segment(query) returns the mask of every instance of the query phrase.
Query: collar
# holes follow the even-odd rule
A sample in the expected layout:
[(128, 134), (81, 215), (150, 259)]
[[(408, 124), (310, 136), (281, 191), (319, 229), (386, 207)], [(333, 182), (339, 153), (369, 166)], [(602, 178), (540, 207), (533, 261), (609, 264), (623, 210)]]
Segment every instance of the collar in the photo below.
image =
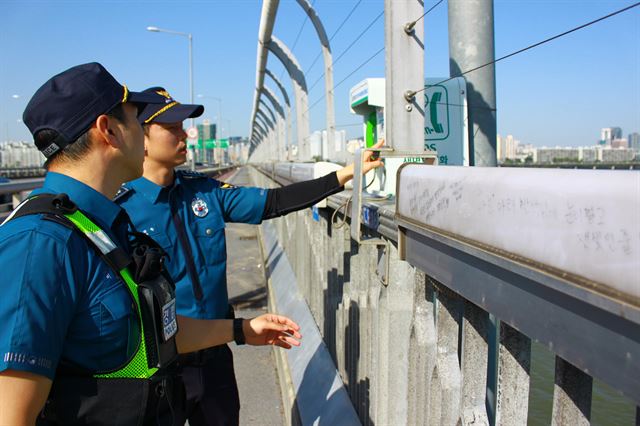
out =
[(115, 220), (119, 215), (124, 214), (124, 210), (104, 195), (87, 185), (73, 178), (63, 174), (52, 172), (48, 172), (43, 185), (40, 189), (34, 191), (33, 194), (42, 193), (66, 193), (73, 202), (83, 211), (112, 230)]

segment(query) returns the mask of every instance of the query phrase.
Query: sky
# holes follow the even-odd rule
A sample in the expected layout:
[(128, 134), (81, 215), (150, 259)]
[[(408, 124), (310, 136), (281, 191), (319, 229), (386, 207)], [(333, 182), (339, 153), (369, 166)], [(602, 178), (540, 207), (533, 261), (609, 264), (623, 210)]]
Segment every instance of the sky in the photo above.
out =
[[(194, 101), (205, 105), (204, 118), (216, 123), (221, 115), (222, 136), (247, 136), (254, 92), (257, 42), (262, 0), (188, 1), (0, 0), (0, 140), (32, 140), (20, 117), (31, 95), (50, 77), (74, 65), (95, 61), (102, 63), (122, 83), (134, 90), (163, 85), (178, 101), (189, 103), (188, 38), (145, 30), (149, 25), (193, 35)], [(632, 132), (640, 132), (640, 6), (620, 15), (496, 64), (496, 82), (498, 134), (511, 134), (521, 142), (542, 146), (575, 146), (596, 144), (602, 127), (621, 126), (625, 137)], [(384, 52), (363, 63), (384, 46), (384, 0), (314, 0), (313, 5), (331, 39), (334, 69), (335, 94), (336, 125), (350, 137), (361, 136), (360, 118), (348, 112), (348, 90), (366, 77), (384, 77)], [(494, 0), (495, 54), (499, 57), (632, 4), (636, 0)], [(323, 73), (320, 46), (313, 26), (295, 0), (281, 0), (273, 34), (290, 47), (304, 71), (309, 88)], [(445, 0), (421, 21), (425, 28), (425, 77), (449, 77), (447, 4)], [(311, 131), (324, 128), (323, 78), (309, 92), (309, 106), (320, 100), (310, 111)], [(291, 84), (280, 63), (271, 56), (267, 64), (291, 93)], [(425, 10), (435, 4), (437, 0), (425, 0)], [(357, 4), (348, 21), (344, 19)]]

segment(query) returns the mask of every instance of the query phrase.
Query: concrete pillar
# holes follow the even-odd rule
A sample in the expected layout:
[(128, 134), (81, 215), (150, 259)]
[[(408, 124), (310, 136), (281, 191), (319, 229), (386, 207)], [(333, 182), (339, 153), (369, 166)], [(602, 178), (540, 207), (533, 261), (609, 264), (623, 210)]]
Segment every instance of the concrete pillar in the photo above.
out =
[(531, 339), (505, 323), (500, 323), (500, 343), (498, 355), (498, 377), (497, 388), (496, 425), (527, 425), (530, 378), (531, 354)]
[(408, 424), (417, 426), (430, 424), (429, 414), (430, 392), (431, 382), (435, 366), (437, 343), (434, 314), (433, 293), (433, 287), (423, 272), (417, 272), (415, 282), (413, 320), (409, 349), (409, 407)]
[(556, 355), (555, 372), (555, 379), (552, 418), (552, 425), (572, 425), (581, 426), (590, 424), (593, 380), (590, 376)]
[(463, 301), (459, 296), (441, 284), (437, 289), (437, 298), (438, 302), (436, 310), (437, 338), (437, 348), (435, 376), (432, 380), (430, 408), (431, 408), (429, 421), (433, 424), (448, 425), (456, 425), (461, 417), (460, 411), (462, 384), (460, 366), (458, 355), (459, 345), (460, 321), (462, 317)]

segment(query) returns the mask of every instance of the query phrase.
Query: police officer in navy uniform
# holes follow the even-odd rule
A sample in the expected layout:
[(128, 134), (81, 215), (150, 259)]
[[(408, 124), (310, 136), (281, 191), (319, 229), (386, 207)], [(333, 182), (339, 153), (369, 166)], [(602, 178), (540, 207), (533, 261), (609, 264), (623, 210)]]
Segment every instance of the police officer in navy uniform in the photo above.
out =
[[(139, 117), (145, 132), (145, 156), (143, 177), (124, 185), (114, 200), (127, 211), (135, 225), (154, 239), (168, 252), (167, 269), (176, 283), (177, 313), (191, 318), (212, 319), (232, 318), (227, 292), (225, 222), (239, 222), (253, 224), (309, 207), (326, 197), (342, 190), (345, 183), (353, 177), (353, 164), (320, 178), (275, 189), (233, 186), (198, 173), (174, 169), (186, 161), (187, 149), (183, 120), (200, 116), (204, 110), (203, 106), (178, 103), (163, 87), (154, 87), (144, 91), (166, 97), (165, 105), (147, 105)], [(237, 425), (239, 421), (239, 399), (231, 351), (226, 344), (217, 347), (182, 356), (180, 362), (187, 395), (187, 415), (190, 425)], [(382, 164), (367, 157), (364, 166), (365, 172)]]
[(284, 317), (268, 314), (249, 320), (204, 321), (175, 315), (175, 300), (172, 285), (163, 271), (161, 247), (142, 234), (137, 234), (126, 213), (111, 200), (122, 183), (141, 176), (144, 154), (143, 131), (137, 120), (138, 112), (151, 102), (165, 105), (165, 98), (152, 93), (135, 93), (118, 83), (101, 64), (91, 63), (74, 67), (53, 77), (36, 92), (24, 111), (24, 121), (34, 136), (36, 145), (47, 159), (45, 166), (48, 170), (43, 187), (22, 203), (0, 227), (0, 264), (3, 292), (0, 309), (0, 425), (65, 424), (126, 425), (149, 424), (180, 424), (181, 419), (171, 417), (179, 402), (179, 389), (171, 371), (177, 351), (190, 352), (236, 340), (254, 344), (275, 344), (286, 348), (299, 344), (298, 325)]

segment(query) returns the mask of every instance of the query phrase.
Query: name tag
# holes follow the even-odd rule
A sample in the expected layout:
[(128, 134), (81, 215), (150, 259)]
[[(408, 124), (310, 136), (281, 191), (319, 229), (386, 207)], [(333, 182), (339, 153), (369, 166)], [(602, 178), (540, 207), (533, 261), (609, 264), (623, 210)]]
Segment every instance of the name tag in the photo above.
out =
[(175, 299), (173, 299), (162, 307), (163, 334), (164, 341), (168, 341), (170, 338), (176, 334), (178, 328), (177, 325), (176, 311), (175, 304)]

